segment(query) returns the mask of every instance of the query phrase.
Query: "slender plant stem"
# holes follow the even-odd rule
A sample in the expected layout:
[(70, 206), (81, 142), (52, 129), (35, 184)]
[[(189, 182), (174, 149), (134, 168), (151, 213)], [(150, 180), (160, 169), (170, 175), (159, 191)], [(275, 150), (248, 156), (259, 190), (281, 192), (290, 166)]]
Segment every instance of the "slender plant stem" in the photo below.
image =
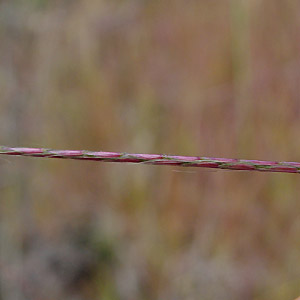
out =
[(24, 148), (0, 146), (0, 154), (4, 155), (21, 156), (41, 157), (46, 158), (55, 158), (72, 159), (98, 161), (108, 162), (131, 163), (139, 163), (157, 165), (166, 165), (192, 167), (198, 167), (222, 169), (235, 170), (260, 171), (269, 172), (300, 173), (300, 163), (296, 162), (286, 162), (266, 161), (256, 160), (234, 159), (221, 158), (203, 157), (179, 156), (170, 155), (148, 154), (134, 154), (114, 152), (102, 152), (104, 151), (95, 152), (83, 150), (56, 150), (40, 148)]

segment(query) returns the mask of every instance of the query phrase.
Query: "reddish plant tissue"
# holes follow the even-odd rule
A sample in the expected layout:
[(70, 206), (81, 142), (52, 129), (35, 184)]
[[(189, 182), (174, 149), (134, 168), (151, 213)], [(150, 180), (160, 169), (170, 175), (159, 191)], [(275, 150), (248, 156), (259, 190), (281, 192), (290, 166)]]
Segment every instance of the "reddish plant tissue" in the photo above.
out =
[(100, 151), (96, 152), (81, 150), (56, 150), (40, 148), (24, 148), (0, 146), (0, 154), (6, 155), (39, 157), (52, 158), (60, 158), (69, 159), (88, 160), (108, 162), (133, 163), (139, 163), (157, 165), (167, 165), (191, 167), (195, 167), (214, 168), (230, 170), (242, 170), (251, 171), (272, 172), (295, 173), (300, 173), (300, 163), (294, 162), (285, 162), (267, 161), (255, 160), (235, 159), (204, 157), (177, 156), (169, 155), (147, 154), (134, 154), (114, 152), (104, 152)]

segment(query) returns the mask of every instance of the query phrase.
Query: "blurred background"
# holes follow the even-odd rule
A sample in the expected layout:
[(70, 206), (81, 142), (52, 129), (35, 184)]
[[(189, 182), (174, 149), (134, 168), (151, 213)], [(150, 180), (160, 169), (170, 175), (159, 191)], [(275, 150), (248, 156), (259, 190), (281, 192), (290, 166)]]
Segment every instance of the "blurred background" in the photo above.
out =
[[(0, 6), (0, 133), (2, 145), (13, 146), (191, 155), (270, 160), (300, 161), (300, 3), (295, 0), (185, 0), (126, 0), (97, 1), (1, 0)], [(293, 299), (300, 295), (300, 176), (291, 174), (277, 174), (126, 164), (119, 164), (28, 158), (0, 157), (0, 300), (101, 299), (107, 300), (160, 299), (246, 300)]]

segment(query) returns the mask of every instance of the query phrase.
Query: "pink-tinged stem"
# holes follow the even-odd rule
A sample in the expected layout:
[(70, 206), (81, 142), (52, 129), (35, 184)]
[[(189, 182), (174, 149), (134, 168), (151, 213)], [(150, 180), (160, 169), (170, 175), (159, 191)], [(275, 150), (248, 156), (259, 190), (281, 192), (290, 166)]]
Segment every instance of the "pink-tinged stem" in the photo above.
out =
[(81, 150), (55, 150), (39, 148), (21, 148), (0, 146), (0, 154), (6, 155), (21, 156), (73, 159), (98, 161), (132, 163), (139, 163), (157, 165), (166, 165), (179, 166), (212, 168), (234, 170), (260, 171), (269, 172), (300, 173), (300, 163), (294, 162), (287, 162), (265, 161), (255, 160), (233, 159), (202, 157), (178, 156), (150, 154), (134, 154), (111, 152), (96, 152)]

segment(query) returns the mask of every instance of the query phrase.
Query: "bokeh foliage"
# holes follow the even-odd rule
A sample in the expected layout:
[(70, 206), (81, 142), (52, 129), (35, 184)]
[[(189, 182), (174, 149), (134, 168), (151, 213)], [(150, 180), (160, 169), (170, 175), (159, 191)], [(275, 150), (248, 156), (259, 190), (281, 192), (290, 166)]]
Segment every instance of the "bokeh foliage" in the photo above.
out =
[[(0, 1), (0, 127), (1, 145), (17, 146), (176, 154), (255, 159), (299, 161), (300, 137), (300, 5), (296, 0), (212, 0), (181, 0), (74, 1)], [(229, 171), (211, 171), (158, 166), (114, 165), (101, 163), (22, 158), (9, 158), (0, 162), (0, 300), (17, 299), (172, 299), (235, 300), (293, 299), (300, 294), (300, 188), (298, 175)]]

